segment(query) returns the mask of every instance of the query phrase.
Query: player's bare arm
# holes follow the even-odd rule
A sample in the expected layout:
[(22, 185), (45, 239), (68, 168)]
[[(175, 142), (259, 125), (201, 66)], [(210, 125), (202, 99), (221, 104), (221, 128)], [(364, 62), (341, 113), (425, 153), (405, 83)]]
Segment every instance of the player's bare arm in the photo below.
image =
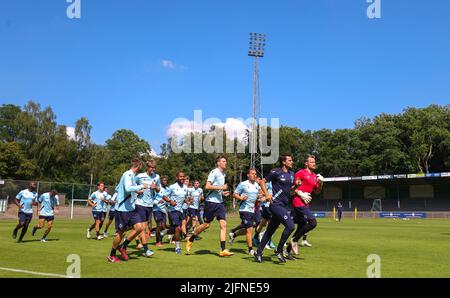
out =
[(260, 183), (261, 188), (264, 194), (266, 201), (268, 201), (272, 202), (272, 195), (268, 192), (266, 184), (266, 180), (267, 179), (263, 178)]

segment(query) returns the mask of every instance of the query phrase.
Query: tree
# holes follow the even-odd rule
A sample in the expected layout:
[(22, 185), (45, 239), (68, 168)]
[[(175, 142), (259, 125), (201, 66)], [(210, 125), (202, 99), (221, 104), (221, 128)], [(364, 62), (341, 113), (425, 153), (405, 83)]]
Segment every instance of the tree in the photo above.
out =
[(0, 107), (0, 142), (13, 142), (17, 140), (17, 130), (18, 128), (15, 121), (17, 117), (21, 112), (20, 107), (15, 105), (9, 104), (5, 104)]
[[(402, 132), (402, 139), (408, 149), (410, 160), (416, 165), (416, 169), (422, 173), (429, 173), (435, 166), (439, 166), (445, 163), (448, 158), (450, 134), (449, 113), (449, 105), (442, 107), (435, 105), (431, 105), (425, 109), (408, 108), (404, 111), (403, 115), (399, 117), (398, 124)], [(436, 165), (430, 164), (436, 152), (446, 160), (437, 161)]]
[(90, 134), (92, 127), (89, 123), (88, 119), (84, 117), (83, 117), (76, 121), (75, 130), (75, 139), (77, 142), (79, 147), (81, 148), (85, 148), (90, 146), (91, 142), (91, 138)]
[(0, 142), (0, 178), (19, 179), (33, 179), (35, 174), (36, 166), (32, 161), (28, 160), (25, 156), (25, 154), (20, 147), (20, 145), (14, 142), (10, 142), (6, 143)]

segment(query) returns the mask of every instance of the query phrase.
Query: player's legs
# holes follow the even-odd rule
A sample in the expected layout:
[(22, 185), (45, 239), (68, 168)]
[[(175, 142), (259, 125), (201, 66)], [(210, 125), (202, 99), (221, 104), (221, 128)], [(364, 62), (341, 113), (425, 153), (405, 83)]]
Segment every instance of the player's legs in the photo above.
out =
[(202, 217), (200, 208), (198, 209), (197, 210), (197, 217), (199, 224), (203, 224), (204, 222)]
[(304, 214), (305, 218), (305, 224), (303, 224), (300, 228), (298, 232), (295, 236), (294, 240), (298, 241), (298, 240), (312, 230), (317, 227), (317, 221), (315, 217), (312, 213), (309, 208), (304, 207), (300, 207), (302, 213)]
[(21, 242), (27, 231), (30, 223), (30, 221), (26, 221), (23, 225), (23, 227), (20, 235), (18, 241)]
[(110, 211), (108, 215), (108, 221), (105, 228), (104, 233), (105, 234), (106, 234), (110, 225), (111, 225), (115, 218), (115, 211)]
[(26, 223), (26, 214), (23, 212), (19, 212), (18, 215), (18, 223), (14, 229), (12, 235), (13, 239), (16, 239), (19, 228), (20, 229), (24, 227)]
[(45, 231), (43, 236), (42, 238), (44, 241), (49, 234), (52, 229), (53, 225), (53, 221), (54, 221), (53, 219), (49, 219), (47, 222), (47, 227), (46, 231)]
[(184, 239), (186, 237), (187, 233), (187, 221), (185, 217), (184, 219), (182, 219), (181, 227), (181, 231), (183, 235)]
[(138, 235), (140, 235), (144, 228), (144, 225), (141, 223), (135, 223), (127, 236), (125, 240), (121, 246), (121, 249), (127, 249), (130, 242), (134, 240)]
[(248, 249), (248, 251), (251, 254), (255, 253), (253, 252), (252, 233), (253, 227), (250, 227), (246, 229), (246, 237)]
[(100, 229), (101, 221), (100, 219), (96, 219), (95, 224), (95, 228), (97, 239), (101, 238), (100, 237)]
[(277, 218), (272, 218), (269, 222), (265, 233), (258, 247), (257, 251), (257, 255), (261, 256), (266, 245), (269, 241), (272, 236), (281, 223)]
[(40, 216), (38, 222), (38, 224), (34, 226), (32, 231), (32, 235), (33, 237), (38, 229), (42, 229), (44, 227), (45, 223), (45, 218), (42, 216)]
[(176, 245), (175, 251), (177, 254), (181, 254), (180, 241), (182, 229), (181, 231), (181, 225), (183, 220), (183, 216), (182, 212), (176, 211), (171, 211), (173, 212), (169, 212), (169, 217), (170, 215), (172, 226), (170, 227), (174, 230), (174, 234), (173, 239), (175, 241), (175, 245)]
[(140, 240), (141, 245), (145, 252), (145, 255), (148, 257), (154, 254), (148, 247), (148, 242), (149, 238), (150, 238), (146, 232), (146, 229), (148, 225), (148, 222), (151, 221), (153, 211), (151, 207), (146, 207), (137, 205), (136, 208), (135, 213), (138, 219), (137, 219), (139, 226), (140, 230), (141, 229), (139, 233), (136, 237)]

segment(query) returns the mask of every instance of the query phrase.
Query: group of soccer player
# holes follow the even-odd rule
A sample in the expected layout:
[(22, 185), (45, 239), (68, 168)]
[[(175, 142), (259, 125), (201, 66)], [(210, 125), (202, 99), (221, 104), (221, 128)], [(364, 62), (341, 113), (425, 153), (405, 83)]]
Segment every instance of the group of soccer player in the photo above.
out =
[[(176, 174), (176, 182), (169, 186), (167, 177), (161, 178), (156, 172), (156, 161), (152, 160), (145, 163), (147, 171), (140, 173), (144, 163), (138, 158), (132, 160), (130, 169), (123, 174), (112, 197), (102, 181), (97, 184), (97, 190), (89, 196), (88, 203), (92, 208), (94, 223), (87, 229), (86, 236), (91, 239), (91, 231), (95, 229), (96, 239), (100, 240), (108, 236), (107, 232), (114, 219), (116, 230), (110, 253), (107, 258), (109, 262), (118, 263), (122, 261), (117, 257), (117, 250), (122, 260), (128, 261), (129, 257), (127, 251), (129, 244), (135, 240), (138, 244), (137, 249), (143, 249), (145, 257), (151, 257), (154, 253), (148, 245), (153, 229), (156, 240), (156, 246), (161, 248), (163, 235), (168, 234), (177, 254), (182, 252), (180, 241), (184, 238), (186, 242), (186, 253), (191, 253), (195, 241), (201, 239), (200, 234), (209, 228), (214, 219), (219, 220), (220, 230), (220, 257), (229, 257), (234, 254), (226, 248), (227, 228), (225, 198), (230, 196), (231, 192), (225, 181), (226, 175), (227, 159), (223, 155), (216, 158), (216, 168), (209, 173), (205, 186), (206, 196), (197, 179), (192, 183), (182, 170)], [(261, 262), (264, 248), (274, 248), (278, 261), (297, 260), (292, 254), (298, 254), (298, 240), (303, 239), (301, 246), (311, 246), (306, 240), (306, 235), (317, 226), (317, 222), (309, 207), (312, 198), (311, 194), (320, 194), (324, 179), (320, 174), (315, 174), (315, 157), (309, 154), (305, 160), (305, 167), (296, 173), (292, 172), (293, 160), (291, 155), (282, 155), (280, 159), (280, 167), (274, 169), (264, 178), (258, 178), (256, 169), (248, 169), (246, 180), (238, 184), (232, 197), (240, 202), (239, 211), (241, 223), (228, 233), (230, 246), (237, 236), (245, 235), (249, 254), (253, 256), (257, 262)], [(42, 238), (44, 242), (52, 227), (55, 209), (59, 204), (57, 192), (53, 191), (37, 196), (35, 182), (31, 182), (26, 190), (21, 191), (16, 198), (16, 203), (19, 207), (19, 223), (14, 230), (13, 239), (17, 236), (18, 230), (22, 230), (18, 241), (22, 241), (32, 217), (33, 206), (38, 205), (40, 223), (33, 228), (33, 234), (48, 222), (47, 228)], [(273, 244), (272, 237), (281, 223), (284, 227), (278, 245)], [(200, 215), (200, 203), (205, 201), (203, 219)], [(103, 234), (101, 230), (108, 213), (108, 220)], [(286, 245), (289, 237), (294, 231), (296, 223), (297, 228), (290, 242)], [(157, 224), (152, 230), (152, 216)]]
[(13, 239), (17, 238), (18, 231), (21, 230), (18, 242), (22, 242), (33, 216), (33, 206), (37, 207), (39, 219), (38, 224), (33, 227), (32, 232), (32, 236), (35, 236), (37, 230), (41, 229), (45, 226), (45, 222), (47, 222), (47, 228), (43, 234), (40, 242), (47, 242), (47, 238), (53, 226), (54, 216), (58, 211), (58, 207), (60, 203), (57, 191), (53, 190), (50, 191), (38, 196), (37, 191), (37, 183), (34, 181), (28, 183), (27, 189), (20, 191), (13, 202), (19, 207), (18, 218), (18, 224), (14, 229), (12, 235)]

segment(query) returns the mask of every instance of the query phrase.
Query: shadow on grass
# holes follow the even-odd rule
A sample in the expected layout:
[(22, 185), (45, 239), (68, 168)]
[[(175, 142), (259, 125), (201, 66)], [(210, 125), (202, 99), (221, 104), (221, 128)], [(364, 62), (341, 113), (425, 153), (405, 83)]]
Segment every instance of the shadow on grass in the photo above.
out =
[[(31, 240), (23, 240), (20, 242), (16, 242), (18, 243), (22, 243), (37, 242), (41, 242), (41, 239), (33, 239)], [(47, 242), (55, 241), (59, 241), (61, 239), (55, 238), (53, 239), (46, 239)]]
[(192, 254), (199, 255), (204, 255), (209, 254), (213, 255), (218, 256), (218, 253), (215, 253), (209, 250), (199, 250), (197, 251), (196, 251)]

